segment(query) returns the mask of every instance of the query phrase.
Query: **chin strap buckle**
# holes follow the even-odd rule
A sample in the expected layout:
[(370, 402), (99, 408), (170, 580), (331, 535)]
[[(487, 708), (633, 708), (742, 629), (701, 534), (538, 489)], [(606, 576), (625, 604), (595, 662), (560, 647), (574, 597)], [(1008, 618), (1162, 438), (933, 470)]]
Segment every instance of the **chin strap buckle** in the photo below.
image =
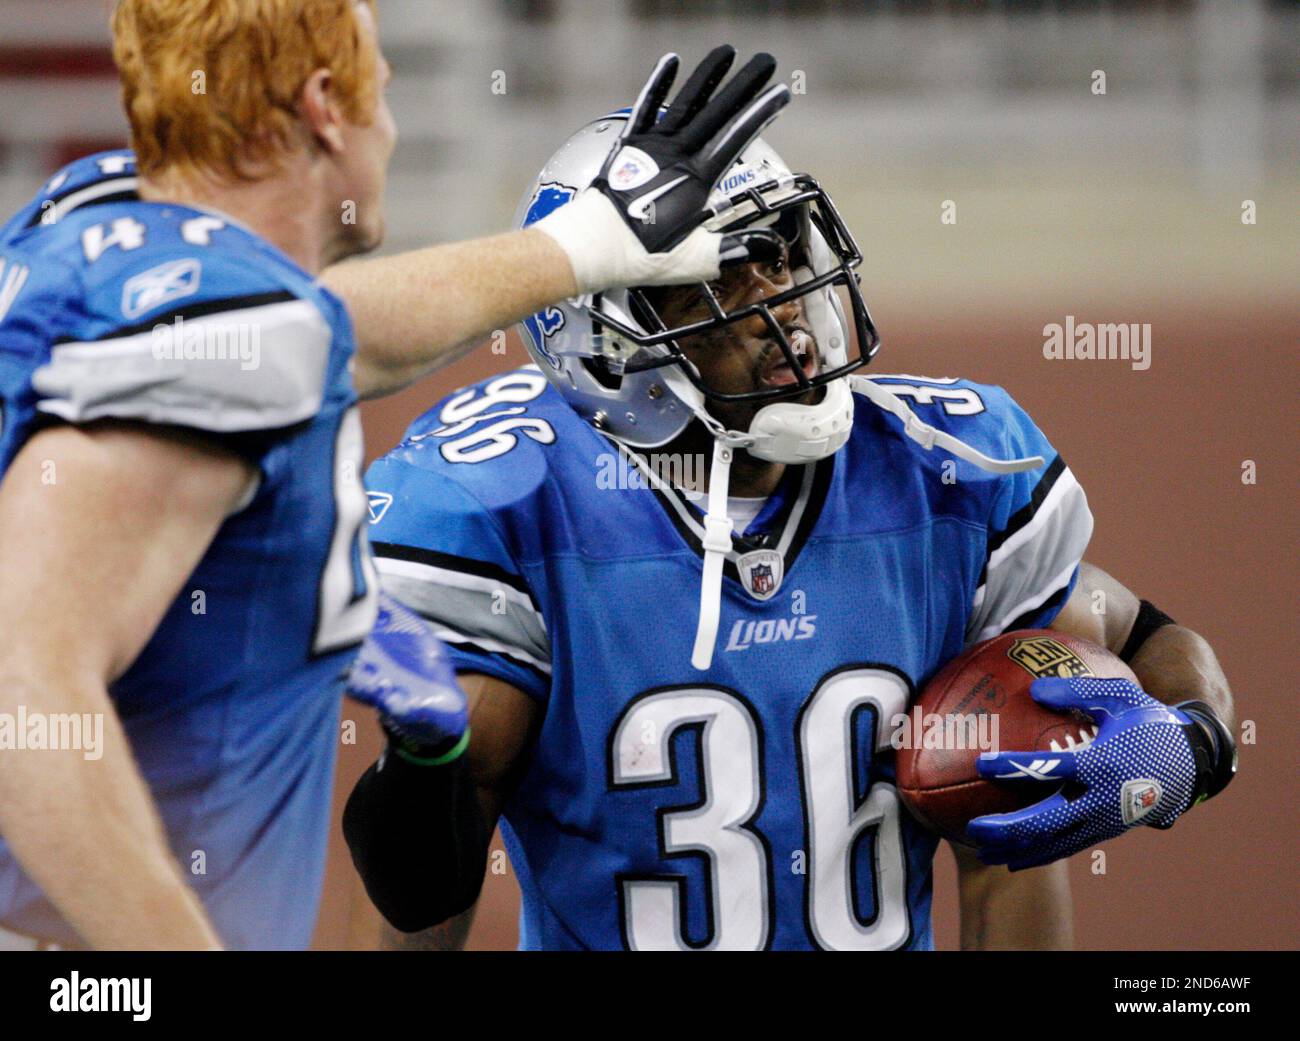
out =
[(710, 515), (705, 517), (704, 522), (705, 533), (702, 542), (705, 552), (718, 553), (725, 555), (730, 552), (733, 546), (732, 537), (733, 525), (729, 517), (719, 517)]
[(932, 450), (936, 441), (937, 429), (919, 419), (915, 413), (908, 410), (904, 418), (904, 434), (927, 450)]

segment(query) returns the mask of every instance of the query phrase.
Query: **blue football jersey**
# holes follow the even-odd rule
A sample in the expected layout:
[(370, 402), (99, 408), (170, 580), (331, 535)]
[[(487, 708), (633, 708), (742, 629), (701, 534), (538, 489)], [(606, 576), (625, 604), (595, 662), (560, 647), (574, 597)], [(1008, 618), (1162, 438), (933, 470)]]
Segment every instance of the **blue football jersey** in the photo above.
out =
[(930, 947), (931, 862), (937, 841), (900, 808), (890, 726), (932, 674), (967, 645), (1008, 629), (1047, 625), (1070, 593), (1092, 524), (1084, 493), (1040, 431), (1001, 389), (954, 380), (872, 377), (913, 402), (925, 419), (994, 457), (1043, 456), (1038, 471), (996, 475), (905, 438), (898, 420), (858, 395), (852, 437), (842, 450), (821, 462), (792, 468), (736, 542), (726, 564), (718, 643), (710, 669), (697, 672), (690, 660), (699, 609), (703, 502), (677, 491), (661, 459), (628, 453), (574, 413), (534, 366), (463, 389), (416, 421), (401, 444), (370, 468), (371, 534), (382, 583), (434, 623), (460, 670), (500, 677), (544, 704), (544, 721), (523, 775), (504, 812), (503, 831), (523, 892), (523, 948), (889, 949)]
[[(221, 214), (136, 199), (129, 156), (113, 153), (73, 163), (0, 233), (0, 473), (45, 425), (115, 419), (192, 429), (252, 461), (258, 474), (243, 503), (228, 517), (138, 658), (109, 691), (160, 813), (173, 851), (227, 946), (243, 948), (301, 948), (313, 933), (323, 874), (343, 675), (373, 621), (377, 588), (366, 537), (361, 426), (349, 370), (354, 344), (345, 307), (277, 248)], [(0, 921), (9, 928), (66, 943), (76, 938), (0, 840)]]

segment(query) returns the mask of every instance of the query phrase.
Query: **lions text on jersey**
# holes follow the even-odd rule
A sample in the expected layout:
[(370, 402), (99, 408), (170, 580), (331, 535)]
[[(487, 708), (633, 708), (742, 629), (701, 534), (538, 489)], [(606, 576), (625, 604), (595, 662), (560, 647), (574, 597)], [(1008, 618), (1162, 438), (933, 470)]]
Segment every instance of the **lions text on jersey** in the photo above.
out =
[(1093, 525), (1083, 492), (1039, 430), (1002, 390), (962, 381), (874, 377), (913, 402), (932, 422), (989, 455), (1040, 455), (1048, 462), (1038, 470), (999, 476), (910, 441), (895, 419), (859, 396), (852, 436), (843, 450), (818, 463), (791, 469), (727, 558), (718, 652), (705, 673), (690, 665), (701, 572), (702, 514), (649, 467), (642, 481), (608, 480), (611, 466), (644, 466), (578, 416), (533, 366), (463, 389), (426, 414), (368, 474), (376, 563), (385, 586), (434, 622), (460, 670), (499, 676), (545, 704), (545, 718), (525, 774), (504, 813), (503, 829), (524, 895), (521, 945), (527, 948), (881, 949), (930, 947), (931, 859), (937, 842), (899, 808), (887, 725), (926, 680), (966, 645), (1004, 630), (1050, 623), (1072, 588)]
[[(200, 431), (254, 462), (259, 477), (245, 505), (229, 517), (139, 657), (109, 691), (178, 858), (226, 946), (304, 947), (313, 930), (321, 886), (343, 674), (373, 621), (376, 586), (364, 528), (361, 427), (348, 369), (354, 344), (343, 305), (277, 248), (220, 214), (136, 199), (131, 153), (107, 153), (70, 165), (0, 232), (0, 472), (43, 425), (114, 419), (170, 425)], [(74, 936), (0, 841), (0, 922), (12, 929), (67, 943)]]

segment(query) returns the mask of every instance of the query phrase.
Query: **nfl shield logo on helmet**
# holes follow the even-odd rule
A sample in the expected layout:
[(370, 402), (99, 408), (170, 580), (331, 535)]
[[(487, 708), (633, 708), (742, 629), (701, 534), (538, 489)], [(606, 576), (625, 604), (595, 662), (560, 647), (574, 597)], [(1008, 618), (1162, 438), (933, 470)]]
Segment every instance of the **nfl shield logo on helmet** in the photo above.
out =
[(1121, 790), (1121, 806), (1123, 819), (1126, 824), (1134, 824), (1154, 810), (1159, 803), (1162, 792), (1159, 782), (1154, 779), (1133, 779), (1125, 782)]
[(778, 590), (783, 579), (784, 562), (780, 553), (774, 550), (755, 550), (739, 557), (737, 561), (737, 569), (746, 591), (754, 598), (761, 601), (769, 600)]

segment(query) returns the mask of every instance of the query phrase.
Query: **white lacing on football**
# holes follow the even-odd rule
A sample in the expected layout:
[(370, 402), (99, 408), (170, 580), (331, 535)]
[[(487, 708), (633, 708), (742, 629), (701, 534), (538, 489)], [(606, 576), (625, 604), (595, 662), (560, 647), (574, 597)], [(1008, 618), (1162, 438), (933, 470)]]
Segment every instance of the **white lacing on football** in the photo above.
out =
[(1066, 733), (1065, 738), (1065, 743), (1063, 747), (1058, 740), (1054, 739), (1050, 742), (1050, 750), (1056, 752), (1068, 751), (1077, 752), (1082, 751), (1092, 744), (1098, 733), (1098, 727), (1094, 726), (1081, 729), (1078, 740), (1073, 734)]

